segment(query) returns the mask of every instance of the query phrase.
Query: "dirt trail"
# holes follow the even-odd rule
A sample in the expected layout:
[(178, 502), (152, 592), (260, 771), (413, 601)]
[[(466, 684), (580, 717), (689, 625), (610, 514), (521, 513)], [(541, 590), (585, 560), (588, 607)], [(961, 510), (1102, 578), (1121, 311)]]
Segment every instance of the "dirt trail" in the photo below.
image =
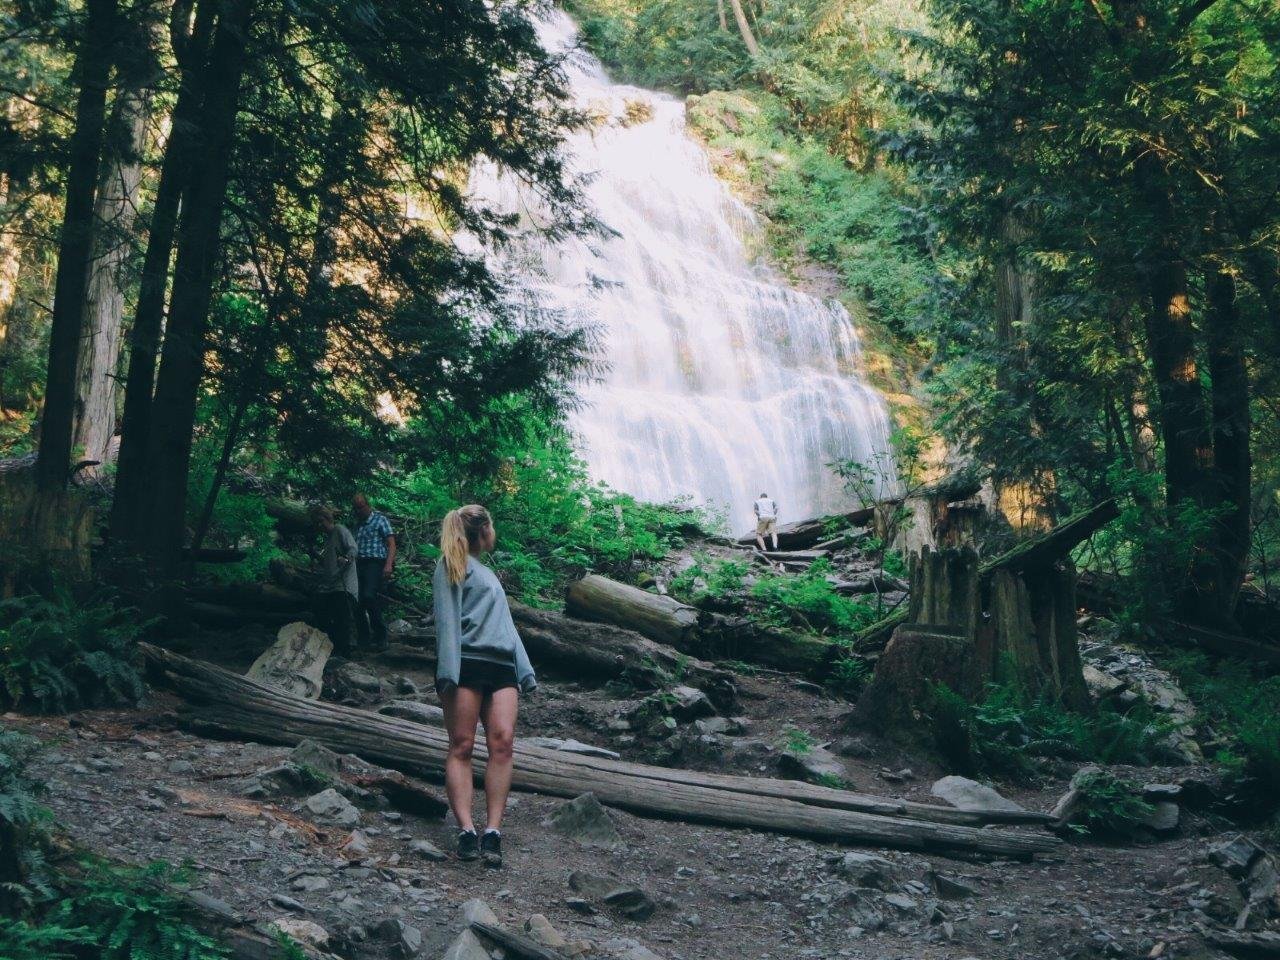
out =
[[(458, 905), (474, 896), (484, 899), (503, 921), (519, 929), (530, 914), (543, 913), (568, 939), (589, 941), (597, 955), (647, 958), (640, 945), (664, 958), (844, 958), (1213, 957), (1195, 930), (1197, 924), (1232, 919), (1241, 902), (1233, 880), (1204, 856), (1221, 829), (1188, 813), (1174, 838), (1131, 847), (1071, 842), (1057, 855), (1031, 864), (954, 859), (825, 845), (783, 837), (648, 820), (610, 810), (621, 843), (610, 850), (555, 833), (544, 821), (565, 801), (530, 795), (515, 796), (506, 827), (507, 867), (500, 872), (435, 856), (421, 841), (448, 851), (454, 833), (449, 823), (375, 809), (362, 810), (355, 825), (335, 826), (302, 805), (306, 795), (262, 790), (262, 773), (287, 761), (288, 749), (202, 740), (174, 728), (176, 702), (163, 695), (145, 711), (77, 714), (68, 720), (5, 717), (51, 745), (35, 771), (49, 782), (48, 802), (59, 825), (84, 846), (127, 861), (191, 861), (198, 889), (250, 919), (302, 916), (329, 931), (332, 951), (353, 958), (403, 956), (383, 921), (397, 917), (423, 933), (422, 957), (441, 957), (459, 929)], [(736, 734), (703, 733), (691, 722), (660, 739), (622, 720), (642, 694), (621, 688), (593, 688), (545, 676), (541, 694), (525, 702), (520, 735), (572, 738), (618, 751), (628, 759), (775, 776), (786, 741), (829, 743), (849, 782), (859, 790), (927, 802), (937, 768), (894, 747), (841, 732), (840, 719), (848, 706), (786, 677), (758, 676), (744, 681), (743, 716), (732, 721)], [(657, 907), (646, 921), (631, 920), (569, 884), (574, 871), (641, 889)], [(382, 687), (356, 696), (377, 701), (429, 690), (429, 677), (375, 662), (343, 668), (346, 675)], [(1049, 809), (1062, 792), (1069, 768), (1037, 790), (1000, 789), (1030, 809)], [(1195, 769), (1142, 770), (1146, 781), (1171, 781)], [(355, 828), (368, 850), (342, 850)]]

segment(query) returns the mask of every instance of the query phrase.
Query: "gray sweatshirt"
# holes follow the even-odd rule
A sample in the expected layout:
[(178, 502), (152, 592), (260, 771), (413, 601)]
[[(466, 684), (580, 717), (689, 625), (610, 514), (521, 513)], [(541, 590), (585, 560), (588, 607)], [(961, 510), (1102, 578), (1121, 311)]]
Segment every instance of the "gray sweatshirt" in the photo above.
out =
[(327, 536), (321, 559), (322, 581), (322, 591), (327, 592), (346, 592), (357, 597), (358, 589), (355, 559), (357, 552), (357, 546), (354, 538), (348, 528), (340, 524), (335, 524), (334, 528)]
[(443, 560), (438, 561), (433, 577), (434, 611), (437, 640), (437, 687), (446, 690), (458, 684), (462, 656), (515, 667), (517, 683), (526, 693), (537, 687), (535, 675), (513, 621), (504, 589), (494, 572), (473, 557), (468, 557), (465, 577), (461, 584), (451, 584)]

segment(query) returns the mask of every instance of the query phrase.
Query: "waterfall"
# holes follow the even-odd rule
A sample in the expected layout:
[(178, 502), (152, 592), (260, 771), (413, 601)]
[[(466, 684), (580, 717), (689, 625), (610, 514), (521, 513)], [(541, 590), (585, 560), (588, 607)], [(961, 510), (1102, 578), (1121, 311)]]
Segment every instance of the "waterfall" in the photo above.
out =
[[(523, 247), (506, 254), (503, 266), (549, 305), (582, 322), (596, 324), (601, 333), (600, 358), (607, 366), (600, 380), (585, 385), (571, 424), (593, 478), (647, 501), (664, 502), (685, 497), (727, 513), (732, 530), (744, 529), (752, 519), (751, 504), (762, 490), (777, 500), (784, 522), (855, 506), (828, 465), (834, 459), (855, 459), (878, 471), (889, 463), (889, 422), (882, 398), (860, 377), (859, 344), (850, 316), (842, 305), (791, 288), (752, 252), (765, 246), (761, 222), (713, 175), (705, 149), (686, 133), (684, 103), (671, 96), (611, 82), (598, 60), (577, 49), (566, 64), (572, 95), (599, 122), (569, 139), (567, 152), (574, 171), (591, 175), (586, 197), (613, 235)], [(473, 172), (471, 190), (501, 208), (536, 216), (520, 186), (490, 167)], [(553, 9), (538, 26), (547, 49), (567, 51), (576, 43), (577, 29), (568, 16)]]

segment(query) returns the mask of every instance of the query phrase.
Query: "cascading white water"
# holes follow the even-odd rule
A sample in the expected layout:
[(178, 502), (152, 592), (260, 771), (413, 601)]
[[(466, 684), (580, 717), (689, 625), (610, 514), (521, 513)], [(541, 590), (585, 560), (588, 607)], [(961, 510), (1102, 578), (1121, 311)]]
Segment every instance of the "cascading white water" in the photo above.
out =
[[(763, 244), (760, 222), (711, 172), (705, 150), (686, 133), (684, 103), (667, 95), (610, 82), (598, 60), (575, 50), (567, 70), (574, 99), (602, 121), (568, 142), (573, 169), (594, 176), (586, 192), (597, 214), (616, 236), (525, 247), (508, 255), (504, 264), (551, 306), (602, 329), (600, 357), (608, 366), (601, 380), (583, 387), (583, 406), (571, 421), (592, 476), (641, 499), (662, 502), (684, 497), (727, 511), (732, 529), (743, 528), (752, 517), (751, 503), (762, 490), (777, 499), (784, 522), (850, 507), (849, 496), (827, 464), (836, 459), (855, 459), (878, 471), (889, 461), (889, 423), (882, 397), (859, 378), (859, 342), (844, 306), (792, 289), (748, 251)], [(472, 191), (503, 209), (527, 211), (528, 197), (512, 179), (481, 167), (472, 176)], [(576, 26), (559, 10), (548, 13), (539, 26), (548, 49), (566, 51), (576, 42)]]

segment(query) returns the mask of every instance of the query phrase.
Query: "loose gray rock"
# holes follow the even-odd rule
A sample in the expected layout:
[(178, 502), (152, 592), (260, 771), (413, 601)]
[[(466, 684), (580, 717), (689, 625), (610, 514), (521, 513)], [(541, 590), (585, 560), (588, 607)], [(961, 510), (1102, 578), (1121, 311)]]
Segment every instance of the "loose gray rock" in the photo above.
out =
[(716, 714), (715, 707), (704, 692), (694, 687), (680, 685), (672, 688), (669, 693), (673, 700), (671, 712), (677, 719), (687, 721), (703, 717), (709, 717)]
[(410, 843), (409, 850), (415, 854), (433, 862), (441, 862), (448, 859), (447, 854), (428, 841), (421, 839), (416, 839)]
[(571, 890), (593, 899), (601, 899), (609, 892), (618, 887), (617, 883), (606, 878), (576, 870), (569, 875), (568, 884)]
[(603, 897), (603, 901), (611, 910), (628, 919), (640, 922), (650, 919), (657, 907), (654, 901), (640, 888), (632, 886), (624, 886), (613, 889)]
[(303, 946), (307, 946), (322, 950), (328, 946), (330, 938), (328, 931), (320, 925), (308, 920), (291, 917), (282, 917), (268, 922), (268, 926)]
[(836, 863), (836, 871), (840, 876), (859, 887), (887, 889), (896, 884), (898, 875), (897, 868), (889, 861), (884, 858), (870, 854), (854, 851), (850, 851), (843, 854)]
[(348, 661), (340, 666), (334, 673), (335, 685), (348, 688), (367, 693), (380, 693), (382, 689), (382, 681), (365, 667), (352, 661)]
[(303, 805), (305, 809), (318, 819), (339, 826), (350, 828), (356, 826), (360, 821), (360, 811), (336, 790), (329, 788), (306, 799)]
[(961, 776), (952, 775), (941, 778), (931, 786), (931, 794), (944, 800), (959, 809), (974, 811), (996, 811), (1017, 812), (1025, 809), (1018, 804), (1004, 797), (990, 787)]
[(500, 925), (497, 917), (485, 901), (478, 898), (473, 898), (463, 903), (459, 909), (463, 922), (467, 926), (477, 922), (496, 926)]
[(586, 793), (561, 805), (551, 814), (546, 823), (550, 828), (583, 844), (602, 847), (614, 847), (620, 843), (621, 839), (609, 815), (593, 793)]
[(954, 877), (935, 871), (929, 871), (928, 878), (933, 890), (937, 897), (944, 900), (956, 900), (965, 899), (975, 896), (977, 892), (972, 886)]
[(307, 893), (323, 892), (330, 889), (332, 885), (328, 879), (323, 877), (308, 874), (299, 877), (294, 880), (292, 884), (292, 888), (297, 891)]
[(1177, 803), (1170, 801), (1161, 801), (1154, 804), (1152, 812), (1143, 819), (1142, 826), (1158, 834), (1169, 834), (1177, 831), (1180, 820), (1180, 809)]
[(833, 779), (845, 782), (847, 773), (844, 763), (834, 754), (822, 747), (813, 747), (802, 751), (787, 750), (778, 757), (779, 772), (784, 776), (814, 782)]
[(558, 949), (566, 945), (569, 941), (550, 922), (544, 914), (534, 914), (529, 917), (524, 926), (525, 931), (530, 934), (531, 938), (552, 949)]
[(1207, 854), (1209, 861), (1235, 877), (1242, 877), (1246, 875), (1256, 859), (1264, 854), (1264, 849), (1251, 840), (1243, 836), (1238, 836), (1230, 840), (1211, 845)]
[(462, 931), (450, 945), (444, 955), (443, 960), (491, 960), (489, 953), (469, 928)]
[(407, 923), (402, 919), (393, 917), (385, 920), (378, 926), (377, 933), (382, 939), (392, 941), (394, 950), (401, 956), (405, 958), (416, 957), (421, 952), (423, 940), (421, 930)]

